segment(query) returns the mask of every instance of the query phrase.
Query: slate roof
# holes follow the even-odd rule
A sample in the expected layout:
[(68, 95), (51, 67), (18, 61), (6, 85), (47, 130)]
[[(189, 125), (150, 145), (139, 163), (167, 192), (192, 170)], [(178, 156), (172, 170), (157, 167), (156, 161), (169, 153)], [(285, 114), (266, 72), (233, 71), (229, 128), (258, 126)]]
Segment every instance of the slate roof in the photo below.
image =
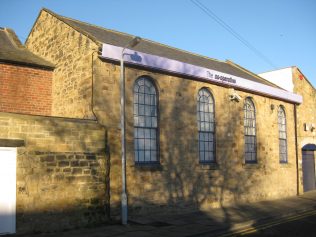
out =
[[(141, 52), (155, 55), (171, 59), (199, 66), (215, 70), (240, 77), (267, 85), (279, 88), (279, 87), (253, 73), (230, 61), (226, 61), (226, 62), (213, 59), (182, 50), (149, 40), (142, 38), (141, 42), (136, 47), (132, 48)], [(97, 43), (101, 44), (104, 43), (113, 45), (123, 47), (132, 39), (136, 36), (116, 31), (93, 25), (73, 19), (59, 15), (45, 8), (41, 11), (45, 11), (67, 24), (79, 32), (85, 35)]]
[(6, 28), (0, 28), (0, 62), (4, 62), (11, 63), (15, 64), (33, 66), (48, 69), (53, 69), (54, 67), (55, 66), (51, 63), (34, 54), (24, 47), (16, 35), (13, 30)]

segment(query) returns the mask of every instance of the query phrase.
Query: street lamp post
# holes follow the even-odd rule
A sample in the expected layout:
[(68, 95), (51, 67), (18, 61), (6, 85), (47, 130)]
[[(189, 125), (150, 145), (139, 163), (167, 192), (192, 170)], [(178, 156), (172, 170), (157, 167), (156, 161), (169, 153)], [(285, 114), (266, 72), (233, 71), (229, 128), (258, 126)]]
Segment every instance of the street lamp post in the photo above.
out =
[(126, 146), (125, 121), (125, 83), (124, 62), (124, 52), (126, 48), (131, 48), (135, 47), (140, 41), (141, 39), (140, 37), (136, 37), (129, 41), (128, 43), (122, 50), (121, 54), (120, 67), (120, 78), (121, 92), (120, 96), (121, 112), (121, 149), (122, 163), (122, 184), (121, 205), (121, 212), (122, 224), (125, 225), (127, 224), (128, 216), (127, 203), (126, 182)]

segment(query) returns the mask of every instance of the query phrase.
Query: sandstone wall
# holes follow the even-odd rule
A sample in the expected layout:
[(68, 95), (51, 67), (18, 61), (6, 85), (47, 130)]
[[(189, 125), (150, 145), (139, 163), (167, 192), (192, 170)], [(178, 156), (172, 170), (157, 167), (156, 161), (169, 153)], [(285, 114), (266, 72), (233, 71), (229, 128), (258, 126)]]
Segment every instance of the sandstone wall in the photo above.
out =
[[(138, 69), (126, 68), (126, 99), (127, 137), (127, 182), (129, 198), (129, 210), (132, 215), (142, 214), (159, 211), (164, 207), (166, 211), (185, 210), (192, 208), (203, 208), (216, 207), (242, 201), (254, 201), (280, 198), (296, 194), (296, 171), (294, 125), (294, 108), (292, 104), (244, 92), (238, 91), (243, 100), (238, 103), (229, 100), (228, 88), (190, 80), (168, 75)], [(153, 78), (157, 86), (159, 95), (160, 129), (160, 166), (142, 167), (134, 164), (133, 131), (133, 83), (141, 75), (147, 75)], [(119, 66), (106, 62), (98, 61), (95, 65), (95, 82), (99, 85), (95, 93), (97, 114), (103, 124), (107, 124), (109, 131), (109, 143), (111, 151), (111, 167), (110, 176), (111, 198), (111, 208), (119, 207), (121, 187), (121, 175), (119, 113)], [(208, 87), (213, 94), (215, 101), (217, 134), (216, 159), (217, 165), (200, 165), (198, 158), (198, 136), (196, 116), (196, 105), (197, 91), (203, 87)], [(257, 142), (258, 164), (244, 164), (244, 154), (243, 101), (248, 96), (253, 98), (257, 111)], [(288, 154), (288, 164), (279, 164), (279, 150), (277, 110), (280, 105), (284, 106), (287, 118)], [(271, 107), (272, 103), (275, 107), (272, 111)]]
[(302, 148), (307, 144), (316, 144), (316, 130), (308, 129), (310, 130), (306, 131), (304, 125), (305, 123), (310, 124), (316, 124), (316, 91), (313, 87), (295, 66), (292, 69), (293, 76), (294, 92), (303, 96), (303, 103), (297, 106), (297, 113), (298, 145), (299, 169), (300, 184), (299, 191), (302, 195), (303, 191), (303, 182), (302, 161)]
[(92, 67), (91, 63), (93, 51), (97, 51), (98, 47), (95, 43), (85, 36), (79, 33), (75, 30), (45, 11), (42, 10), (26, 42), (26, 47), (32, 52), (55, 64), (56, 66), (53, 78), (53, 87), (52, 93), (53, 97), (52, 114), (56, 116), (79, 118), (94, 118), (91, 109), (91, 99)]
[(105, 131), (93, 121), (85, 121), (57, 118), (0, 113), (0, 146), (7, 146), (11, 143), (19, 144), (17, 150), (17, 202), (16, 206), (17, 214), (17, 233), (57, 231), (101, 223), (108, 220), (108, 202), (107, 182), (108, 166), (105, 153)]
[[(238, 103), (229, 100), (228, 89), (223, 87), (166, 74), (127, 67), (126, 74), (127, 160), (127, 182), (129, 198), (129, 207), (131, 215), (165, 210), (169, 212), (191, 208), (206, 208), (224, 205), (239, 201), (254, 201), (284, 197), (296, 194), (296, 174), (293, 105), (288, 103), (252, 94), (239, 91), (243, 99)], [(110, 158), (110, 207), (113, 215), (119, 215), (121, 187), (120, 102), (119, 77), (120, 69), (118, 64), (99, 60), (96, 56), (92, 57), (92, 50), (97, 51), (97, 46), (87, 38), (43, 10), (27, 42), (27, 47), (33, 52), (57, 64), (53, 85), (53, 114), (78, 117), (93, 117), (91, 110), (92, 92), (92, 73), (95, 87), (93, 95), (94, 109), (100, 123), (107, 127)], [(158, 86), (159, 100), (160, 166), (139, 167), (134, 164), (133, 133), (133, 100), (132, 93), (134, 80), (143, 75), (150, 75)], [(215, 100), (217, 132), (216, 165), (200, 165), (198, 159), (198, 149), (196, 111), (196, 98), (198, 90), (203, 87), (207, 87), (212, 91)], [(243, 101), (248, 96), (253, 98), (257, 111), (257, 142), (258, 164), (244, 164), (244, 153)], [(277, 109), (280, 105), (284, 106), (287, 118), (288, 152), (288, 164), (279, 164), (278, 124)], [(272, 103), (276, 109), (271, 109)]]

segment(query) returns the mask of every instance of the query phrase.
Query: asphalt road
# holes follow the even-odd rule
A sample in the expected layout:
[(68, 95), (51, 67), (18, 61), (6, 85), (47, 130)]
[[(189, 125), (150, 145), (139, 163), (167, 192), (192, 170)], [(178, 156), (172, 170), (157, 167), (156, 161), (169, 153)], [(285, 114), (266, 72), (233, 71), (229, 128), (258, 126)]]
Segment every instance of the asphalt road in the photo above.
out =
[(316, 211), (311, 211), (313, 212), (308, 212), (304, 214), (294, 216), (260, 224), (250, 227), (228, 235), (221, 235), (224, 237), (238, 237), (242, 236), (249, 237), (292, 237), (316, 237)]

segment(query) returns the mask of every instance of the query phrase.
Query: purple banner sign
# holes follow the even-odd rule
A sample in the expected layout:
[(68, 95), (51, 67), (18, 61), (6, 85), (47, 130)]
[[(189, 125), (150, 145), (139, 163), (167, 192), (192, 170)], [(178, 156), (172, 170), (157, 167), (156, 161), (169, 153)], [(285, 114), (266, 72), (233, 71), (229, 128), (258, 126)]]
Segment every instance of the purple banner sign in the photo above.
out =
[[(218, 83), (238, 89), (245, 89), (257, 93), (299, 104), (302, 103), (302, 96), (280, 89), (270, 86), (225, 73), (210, 69), (174, 60), (133, 50), (129, 49), (125, 49), (124, 54), (124, 61), (129, 63), (146, 67), (189, 76), (193, 77), (200, 80)], [(119, 47), (107, 44), (103, 44), (102, 51), (102, 57), (114, 60), (121, 60), (122, 47)]]

